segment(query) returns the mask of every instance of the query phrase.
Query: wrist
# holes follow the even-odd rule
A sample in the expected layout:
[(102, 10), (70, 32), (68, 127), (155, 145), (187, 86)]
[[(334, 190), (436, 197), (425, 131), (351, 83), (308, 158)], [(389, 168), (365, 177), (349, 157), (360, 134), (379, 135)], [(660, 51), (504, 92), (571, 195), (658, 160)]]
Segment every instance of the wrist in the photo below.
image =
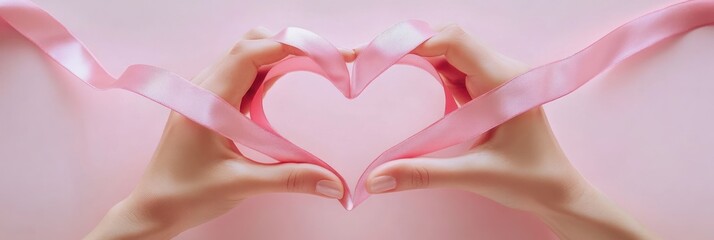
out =
[(147, 216), (146, 212), (140, 204), (130, 198), (127, 198), (118, 203), (110, 209), (94, 230), (87, 235), (84, 239), (169, 239), (180, 233), (169, 222), (151, 218)]
[(600, 201), (603, 197), (600, 192), (589, 183), (579, 174), (576, 171), (575, 174), (564, 174), (568, 176), (561, 178), (562, 183), (558, 184), (557, 190), (555, 190), (549, 195), (557, 195), (557, 197), (546, 198), (546, 200), (541, 202), (531, 211), (542, 218), (562, 214), (573, 214), (596, 201)]
[(613, 203), (602, 193), (584, 180), (572, 189), (572, 195), (570, 199), (561, 203), (547, 205), (543, 208), (533, 212), (537, 216), (545, 223), (562, 239), (657, 239), (652, 234), (632, 217)]
[(587, 210), (593, 204), (600, 203), (604, 197), (599, 192), (599, 191), (587, 183), (577, 183), (567, 188), (565, 196), (562, 201), (545, 203), (542, 204), (535, 210), (531, 212), (543, 219), (550, 219), (565, 215), (588, 215)]

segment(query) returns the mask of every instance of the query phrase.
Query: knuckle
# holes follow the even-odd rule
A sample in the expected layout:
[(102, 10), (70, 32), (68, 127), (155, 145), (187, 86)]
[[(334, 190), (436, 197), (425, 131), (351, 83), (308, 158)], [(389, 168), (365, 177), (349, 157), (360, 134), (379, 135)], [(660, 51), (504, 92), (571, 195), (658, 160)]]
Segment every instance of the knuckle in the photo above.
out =
[(262, 31), (262, 27), (260, 26), (252, 28), (245, 34), (248, 36), (255, 36), (261, 33)]
[(448, 34), (454, 36), (459, 36), (466, 35), (466, 33), (460, 25), (456, 24), (450, 24), (446, 26), (443, 31)]
[(426, 168), (422, 167), (412, 167), (409, 172), (410, 172), (411, 185), (416, 188), (424, 188), (429, 187), (430, 183), (430, 174), (428, 170)]
[(269, 31), (266, 27), (260, 26), (256, 27), (255, 27), (246, 32), (243, 37), (247, 39), (262, 38), (268, 37), (267, 36)]
[(249, 53), (249, 51), (251, 48), (251, 40), (242, 40), (233, 45), (229, 53), (232, 55), (239, 55)]
[(301, 192), (305, 190), (304, 187), (304, 175), (305, 175), (304, 171), (303, 171), (299, 169), (292, 169), (286, 177), (284, 183), (285, 181), (285, 190), (288, 192)]

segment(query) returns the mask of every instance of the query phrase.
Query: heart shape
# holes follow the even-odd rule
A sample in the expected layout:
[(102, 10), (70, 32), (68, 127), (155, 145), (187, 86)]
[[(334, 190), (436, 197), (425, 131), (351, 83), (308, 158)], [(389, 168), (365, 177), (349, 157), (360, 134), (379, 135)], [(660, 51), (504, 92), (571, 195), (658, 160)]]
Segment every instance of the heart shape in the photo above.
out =
[[(467, 143), (489, 130), (528, 110), (559, 98), (575, 90), (599, 74), (633, 55), (672, 37), (714, 23), (714, 1), (696, 0), (676, 4), (640, 17), (620, 27), (573, 56), (535, 68), (466, 103), (457, 109), (449, 90), (445, 89), (445, 116), (431, 125), (384, 152), (369, 165), (358, 181), (358, 186), (364, 186), (366, 175), (376, 167), (391, 160), (419, 156)], [(336, 171), (318, 158), (293, 144), (273, 131), (262, 110), (262, 101), (252, 101), (251, 119), (217, 96), (166, 70), (146, 65), (132, 65), (118, 78), (114, 78), (105, 70), (80, 41), (70, 34), (64, 26), (42, 9), (27, 0), (0, 0), (0, 20), (6, 22), (64, 68), (89, 85), (98, 89), (125, 89), (157, 102), (230, 139), (282, 162), (309, 162)], [(435, 68), (425, 60), (407, 53), (434, 34), (425, 22), (410, 21), (396, 25), (377, 37), (360, 55), (354, 66), (354, 75), (350, 77), (343, 60), (331, 44), (313, 33), (297, 28), (288, 28), (272, 39), (301, 49), (307, 56), (288, 58), (271, 69), (265, 81), (257, 83), (260, 87), (254, 98), (262, 99), (266, 90), (265, 83), (284, 73), (295, 71), (311, 71), (323, 76), (348, 98), (354, 98), (382, 72), (396, 63), (417, 66), (443, 82)], [(364, 187), (357, 187), (353, 198), (349, 190), (340, 201), (346, 209), (351, 209), (365, 200), (369, 195)]]
[[(250, 117), (252, 121), (267, 130), (277, 137), (285, 139), (275, 131), (268, 121), (263, 108), (263, 99), (270, 86), (282, 76), (289, 73), (299, 71), (307, 71), (320, 75), (328, 80), (347, 98), (352, 99), (356, 97), (382, 73), (395, 64), (411, 65), (427, 72), (444, 86), (445, 81), (434, 66), (423, 58), (408, 53), (435, 34), (426, 23), (412, 20), (398, 24), (381, 34), (366, 46), (355, 60), (351, 78), (347, 69), (347, 64), (343, 59), (336, 47), (323, 38), (309, 31), (298, 28), (286, 28), (271, 39), (301, 50), (306, 55), (290, 57), (276, 64), (268, 70), (263, 79), (257, 79), (256, 83), (258, 87), (250, 102)], [(349, 189), (343, 177), (328, 164), (294, 144), (280, 146), (285, 150), (290, 150), (294, 154), (304, 155), (294, 161), (316, 164), (328, 169), (340, 177), (345, 189)], [(448, 88), (444, 87), (444, 94), (445, 100), (444, 113), (448, 114), (458, 108), (451, 92)], [(347, 190), (345, 196), (340, 200), (347, 209), (352, 209), (351, 192)], [(288, 156), (271, 155), (280, 161), (290, 161)], [(369, 172), (365, 170), (359, 184), (363, 184), (364, 178)], [(370, 165), (377, 166), (374, 162)]]

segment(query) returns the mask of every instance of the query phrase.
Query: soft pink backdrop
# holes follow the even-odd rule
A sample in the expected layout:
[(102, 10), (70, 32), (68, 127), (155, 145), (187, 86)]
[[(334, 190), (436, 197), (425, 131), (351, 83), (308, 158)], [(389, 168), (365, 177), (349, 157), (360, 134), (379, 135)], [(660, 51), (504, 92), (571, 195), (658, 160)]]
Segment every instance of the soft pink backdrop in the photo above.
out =
[[(322, 0), (285, 2), (274, 0), (249, 3), (234, 1), (143, 1), (35, 0), (76, 34), (116, 76), (129, 64), (143, 63), (161, 66), (189, 78), (223, 54), (249, 28), (260, 25), (275, 29), (291, 26), (305, 27), (322, 35), (341, 47), (352, 47), (368, 42), (371, 38), (394, 23), (413, 17), (436, 24), (457, 23), (497, 50), (535, 66), (570, 55), (627, 20), (677, 1), (667, 0), (604, 0), (508, 1), (490, 0), (468, 1), (332, 1)], [(708, 239), (714, 236), (711, 219), (714, 215), (713, 147), (714, 95), (714, 71), (712, 67), (714, 30), (710, 26), (645, 53), (598, 78), (575, 93), (545, 106), (556, 135), (572, 161), (590, 181), (652, 229), (667, 239)], [(140, 176), (157, 143), (168, 111), (156, 104), (131, 93), (114, 90), (99, 93), (64, 72), (6, 26), (0, 25), (0, 234), (0, 239), (77, 239), (91, 229), (108, 208), (128, 194)], [(553, 239), (552, 233), (534, 217), (499, 206), (472, 194), (448, 190), (430, 190), (375, 196), (349, 213), (335, 201), (295, 194), (272, 194), (249, 199), (227, 215), (182, 234), (178, 239)], [(276, 84), (266, 101), (267, 112), (278, 131), (332, 164), (353, 184), (369, 160), (390, 146), (438, 118), (442, 101), (438, 86), (423, 73), (404, 67), (393, 69), (353, 103), (341, 98), (329, 84), (308, 74), (295, 74)], [(422, 123), (402, 124), (404, 118), (422, 118)]]

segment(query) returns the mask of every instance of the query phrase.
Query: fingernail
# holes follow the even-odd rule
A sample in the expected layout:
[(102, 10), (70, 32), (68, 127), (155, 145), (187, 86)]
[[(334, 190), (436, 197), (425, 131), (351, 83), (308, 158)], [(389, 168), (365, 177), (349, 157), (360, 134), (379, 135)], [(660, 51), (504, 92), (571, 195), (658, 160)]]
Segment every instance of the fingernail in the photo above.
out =
[(317, 192), (327, 197), (339, 199), (342, 198), (342, 193), (340, 190), (340, 184), (330, 180), (320, 180), (316, 185), (316, 192)]
[(371, 181), (370, 185), (370, 189), (372, 193), (380, 193), (395, 189), (396, 187), (396, 180), (394, 177), (388, 176), (378, 176), (380, 177), (376, 177)]

